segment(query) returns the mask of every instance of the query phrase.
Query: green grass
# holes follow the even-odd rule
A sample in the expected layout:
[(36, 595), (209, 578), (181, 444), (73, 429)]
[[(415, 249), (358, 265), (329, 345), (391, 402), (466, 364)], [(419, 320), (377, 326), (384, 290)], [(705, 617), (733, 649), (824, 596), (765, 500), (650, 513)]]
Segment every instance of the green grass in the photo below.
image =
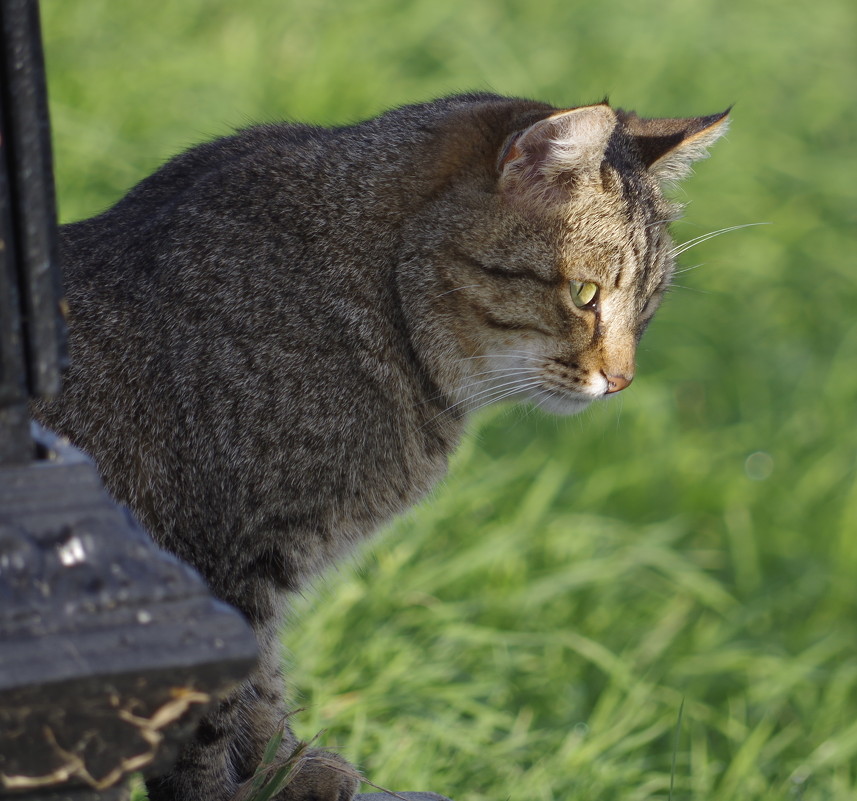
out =
[(646, 2), (638, 0), (420, 0), (177, 2), (43, 0), (61, 216), (72, 220), (104, 208), (162, 161), (185, 146), (255, 120), (289, 118), (328, 123), (353, 121), (397, 104), (469, 88), (485, 88), (572, 105), (602, 98), (649, 115), (702, 115), (735, 103), (733, 130), (679, 193), (692, 202), (674, 234), (683, 241), (713, 228), (768, 221), (702, 244), (682, 258), (687, 271), (642, 343), (637, 381), (622, 396), (575, 419), (554, 419), (523, 410), (492, 409), (477, 421), (447, 480), (430, 499), (305, 598), (284, 640), (294, 655), (294, 704), (308, 707), (296, 724), (302, 736), (337, 746), (376, 783), (397, 789), (434, 789), (460, 801), (559, 801), (667, 798), (674, 770), (673, 799), (844, 801), (857, 797), (857, 269), (853, 252), (857, 212), (856, 8), (849, 0)]

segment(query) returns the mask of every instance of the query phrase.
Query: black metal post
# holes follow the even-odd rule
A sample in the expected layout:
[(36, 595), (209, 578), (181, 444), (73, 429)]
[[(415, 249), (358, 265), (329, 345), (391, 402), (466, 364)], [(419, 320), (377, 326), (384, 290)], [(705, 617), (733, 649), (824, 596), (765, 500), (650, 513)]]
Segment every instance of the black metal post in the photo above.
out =
[(0, 141), (0, 188), (5, 189), (0, 205), (0, 307), (4, 339), (0, 359), (0, 403), (6, 409), (0, 420), (0, 460), (21, 462), (31, 458), (25, 443), (27, 438), (26, 403), (29, 396), (47, 396), (59, 391), (61, 364), (65, 355), (64, 327), (58, 311), (60, 284), (46, 89), (37, 3), (26, 0), (5, 0), (0, 6), (0, 33), (2, 40), (0, 115), (2, 134)]
[(139, 770), (163, 773), (202, 715), (222, 693), (248, 673), (256, 659), (256, 640), (239, 613), (213, 599), (197, 573), (156, 548), (126, 510), (115, 505), (104, 491), (94, 465), (79, 451), (28, 421), (28, 398), (49, 396), (59, 391), (65, 347), (44, 70), (36, 0), (1, 0), (0, 17), (2, 91), (0, 95), (0, 796), (89, 801), (125, 795), (127, 774)]

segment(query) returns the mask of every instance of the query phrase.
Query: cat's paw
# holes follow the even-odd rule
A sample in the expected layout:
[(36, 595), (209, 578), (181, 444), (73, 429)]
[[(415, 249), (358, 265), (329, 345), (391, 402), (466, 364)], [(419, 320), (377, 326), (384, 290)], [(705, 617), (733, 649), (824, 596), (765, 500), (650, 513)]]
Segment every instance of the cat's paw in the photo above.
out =
[(360, 785), (360, 774), (351, 764), (337, 755), (322, 749), (308, 749), (301, 757), (299, 769), (287, 786), (276, 797), (277, 801), (351, 801)]

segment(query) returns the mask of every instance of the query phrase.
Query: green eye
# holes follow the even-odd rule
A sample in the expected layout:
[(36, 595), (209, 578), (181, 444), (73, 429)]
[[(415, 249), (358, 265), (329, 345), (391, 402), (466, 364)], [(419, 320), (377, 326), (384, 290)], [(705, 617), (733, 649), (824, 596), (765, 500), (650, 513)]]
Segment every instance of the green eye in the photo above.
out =
[(582, 282), (571, 280), (570, 285), (571, 296), (574, 303), (578, 308), (583, 308), (593, 304), (597, 297), (598, 291), (598, 285), (592, 282)]

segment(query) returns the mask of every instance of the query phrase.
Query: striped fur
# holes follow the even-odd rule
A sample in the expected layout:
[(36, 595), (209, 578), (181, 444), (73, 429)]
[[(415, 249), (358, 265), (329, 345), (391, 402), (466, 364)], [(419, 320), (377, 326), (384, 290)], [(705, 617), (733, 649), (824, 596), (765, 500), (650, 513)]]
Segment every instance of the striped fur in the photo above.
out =
[[(218, 596), (241, 609), (257, 631), (262, 653), (259, 669), (208, 717), (170, 775), (150, 778), (151, 801), (227, 801), (240, 792), (284, 716), (277, 631), (290, 595), (349, 548), (422, 498), (442, 477), (470, 412), (489, 403), (515, 398), (558, 413), (571, 413), (626, 386), (634, 376), (634, 349), (671, 278), (673, 256), (666, 224), (677, 212), (661, 195), (658, 172), (682, 169), (722, 128), (722, 117), (660, 122), (613, 110), (605, 104), (561, 111), (537, 102), (474, 93), (398, 109), (358, 125), (332, 129), (300, 125), (264, 125), (191, 149), (164, 166), (103, 215), (62, 228), (72, 363), (59, 398), (34, 406), (34, 415), (92, 454), (112, 495), (131, 508), (159, 543), (198, 568)], [(357, 788), (353, 771), (333, 754), (309, 751), (296, 778), (280, 795), (280, 801), (347, 801)], [(580, 281), (598, 284), (594, 302), (579, 308), (572, 293)], [(284, 759), (297, 744), (290, 731), (283, 742)]]

